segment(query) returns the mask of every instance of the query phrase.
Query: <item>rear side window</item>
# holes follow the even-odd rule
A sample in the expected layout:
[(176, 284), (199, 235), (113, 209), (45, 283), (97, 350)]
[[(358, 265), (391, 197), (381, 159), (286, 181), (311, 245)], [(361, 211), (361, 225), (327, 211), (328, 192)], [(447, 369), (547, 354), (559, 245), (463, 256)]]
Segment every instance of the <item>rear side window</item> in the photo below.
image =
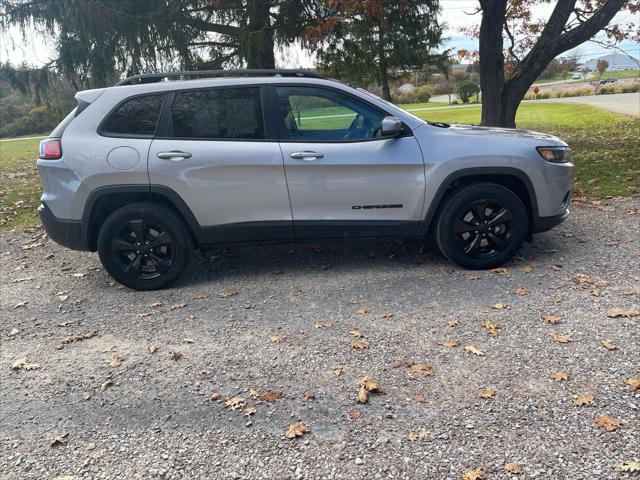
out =
[(75, 117), (76, 116), (77, 108), (74, 108), (55, 128), (49, 135), (50, 138), (60, 138), (66, 128)]
[(153, 136), (155, 132), (158, 121), (164, 100), (165, 94), (156, 94), (131, 98), (123, 103), (114, 110), (103, 124), (101, 128), (101, 133), (113, 136)]
[(170, 137), (187, 138), (214, 139), (239, 139), (256, 140), (265, 138), (265, 134), (260, 95), (260, 89), (257, 87), (243, 88), (217, 89), (176, 93), (171, 110), (171, 124), (168, 132)]

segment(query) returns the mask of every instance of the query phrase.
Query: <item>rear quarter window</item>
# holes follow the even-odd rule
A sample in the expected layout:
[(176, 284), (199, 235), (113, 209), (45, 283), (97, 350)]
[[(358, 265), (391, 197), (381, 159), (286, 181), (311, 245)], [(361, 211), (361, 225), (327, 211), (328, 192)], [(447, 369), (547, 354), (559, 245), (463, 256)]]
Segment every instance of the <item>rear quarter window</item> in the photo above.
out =
[(164, 101), (165, 94), (155, 94), (136, 97), (126, 100), (112, 111), (100, 127), (100, 134), (108, 136), (133, 136), (152, 137), (155, 132)]

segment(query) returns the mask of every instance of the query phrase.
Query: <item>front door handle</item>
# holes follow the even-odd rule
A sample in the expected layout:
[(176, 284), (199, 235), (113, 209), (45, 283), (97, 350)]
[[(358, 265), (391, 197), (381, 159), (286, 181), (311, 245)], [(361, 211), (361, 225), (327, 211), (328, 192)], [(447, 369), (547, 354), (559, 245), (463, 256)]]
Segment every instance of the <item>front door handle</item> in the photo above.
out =
[(158, 158), (168, 160), (176, 161), (180, 161), (187, 158), (189, 158), (193, 155), (191, 153), (175, 150), (173, 151), (163, 152), (159, 152), (157, 155)]
[(301, 152), (294, 152), (290, 154), (290, 157), (294, 159), (309, 161), (314, 161), (312, 160), (320, 159), (324, 157), (324, 154), (316, 152), (310, 151), (303, 151)]

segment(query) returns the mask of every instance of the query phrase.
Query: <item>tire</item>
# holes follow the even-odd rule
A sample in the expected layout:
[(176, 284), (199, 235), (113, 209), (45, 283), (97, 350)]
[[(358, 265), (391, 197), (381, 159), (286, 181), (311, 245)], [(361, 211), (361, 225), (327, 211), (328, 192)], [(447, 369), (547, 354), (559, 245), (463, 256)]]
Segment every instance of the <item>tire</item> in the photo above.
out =
[(436, 242), (443, 255), (456, 264), (467, 269), (477, 270), (495, 268), (510, 260), (522, 246), (528, 231), (528, 217), (526, 207), (515, 193), (501, 185), (489, 183), (478, 183), (464, 186), (454, 191), (445, 201), (438, 216), (435, 233)]
[(153, 290), (163, 288), (173, 283), (181, 274), (188, 264), (190, 253), (193, 248), (190, 234), (183, 220), (170, 209), (146, 203), (137, 203), (120, 208), (108, 216), (99, 231), (97, 244), (99, 257), (106, 271), (118, 282), (134, 290)]

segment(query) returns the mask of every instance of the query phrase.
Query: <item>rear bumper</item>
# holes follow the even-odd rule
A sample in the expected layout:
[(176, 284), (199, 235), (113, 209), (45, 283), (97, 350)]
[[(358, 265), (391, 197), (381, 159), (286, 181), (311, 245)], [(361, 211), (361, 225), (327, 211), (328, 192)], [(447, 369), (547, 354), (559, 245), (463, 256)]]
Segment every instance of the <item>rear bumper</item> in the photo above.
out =
[(38, 209), (39, 216), (47, 234), (53, 241), (65, 247), (75, 250), (89, 250), (87, 243), (83, 234), (83, 226), (81, 221), (58, 219), (44, 202)]
[(564, 212), (558, 215), (547, 217), (537, 217), (533, 219), (533, 233), (539, 233), (547, 231), (558, 225), (568, 218), (570, 212), (568, 208)]

